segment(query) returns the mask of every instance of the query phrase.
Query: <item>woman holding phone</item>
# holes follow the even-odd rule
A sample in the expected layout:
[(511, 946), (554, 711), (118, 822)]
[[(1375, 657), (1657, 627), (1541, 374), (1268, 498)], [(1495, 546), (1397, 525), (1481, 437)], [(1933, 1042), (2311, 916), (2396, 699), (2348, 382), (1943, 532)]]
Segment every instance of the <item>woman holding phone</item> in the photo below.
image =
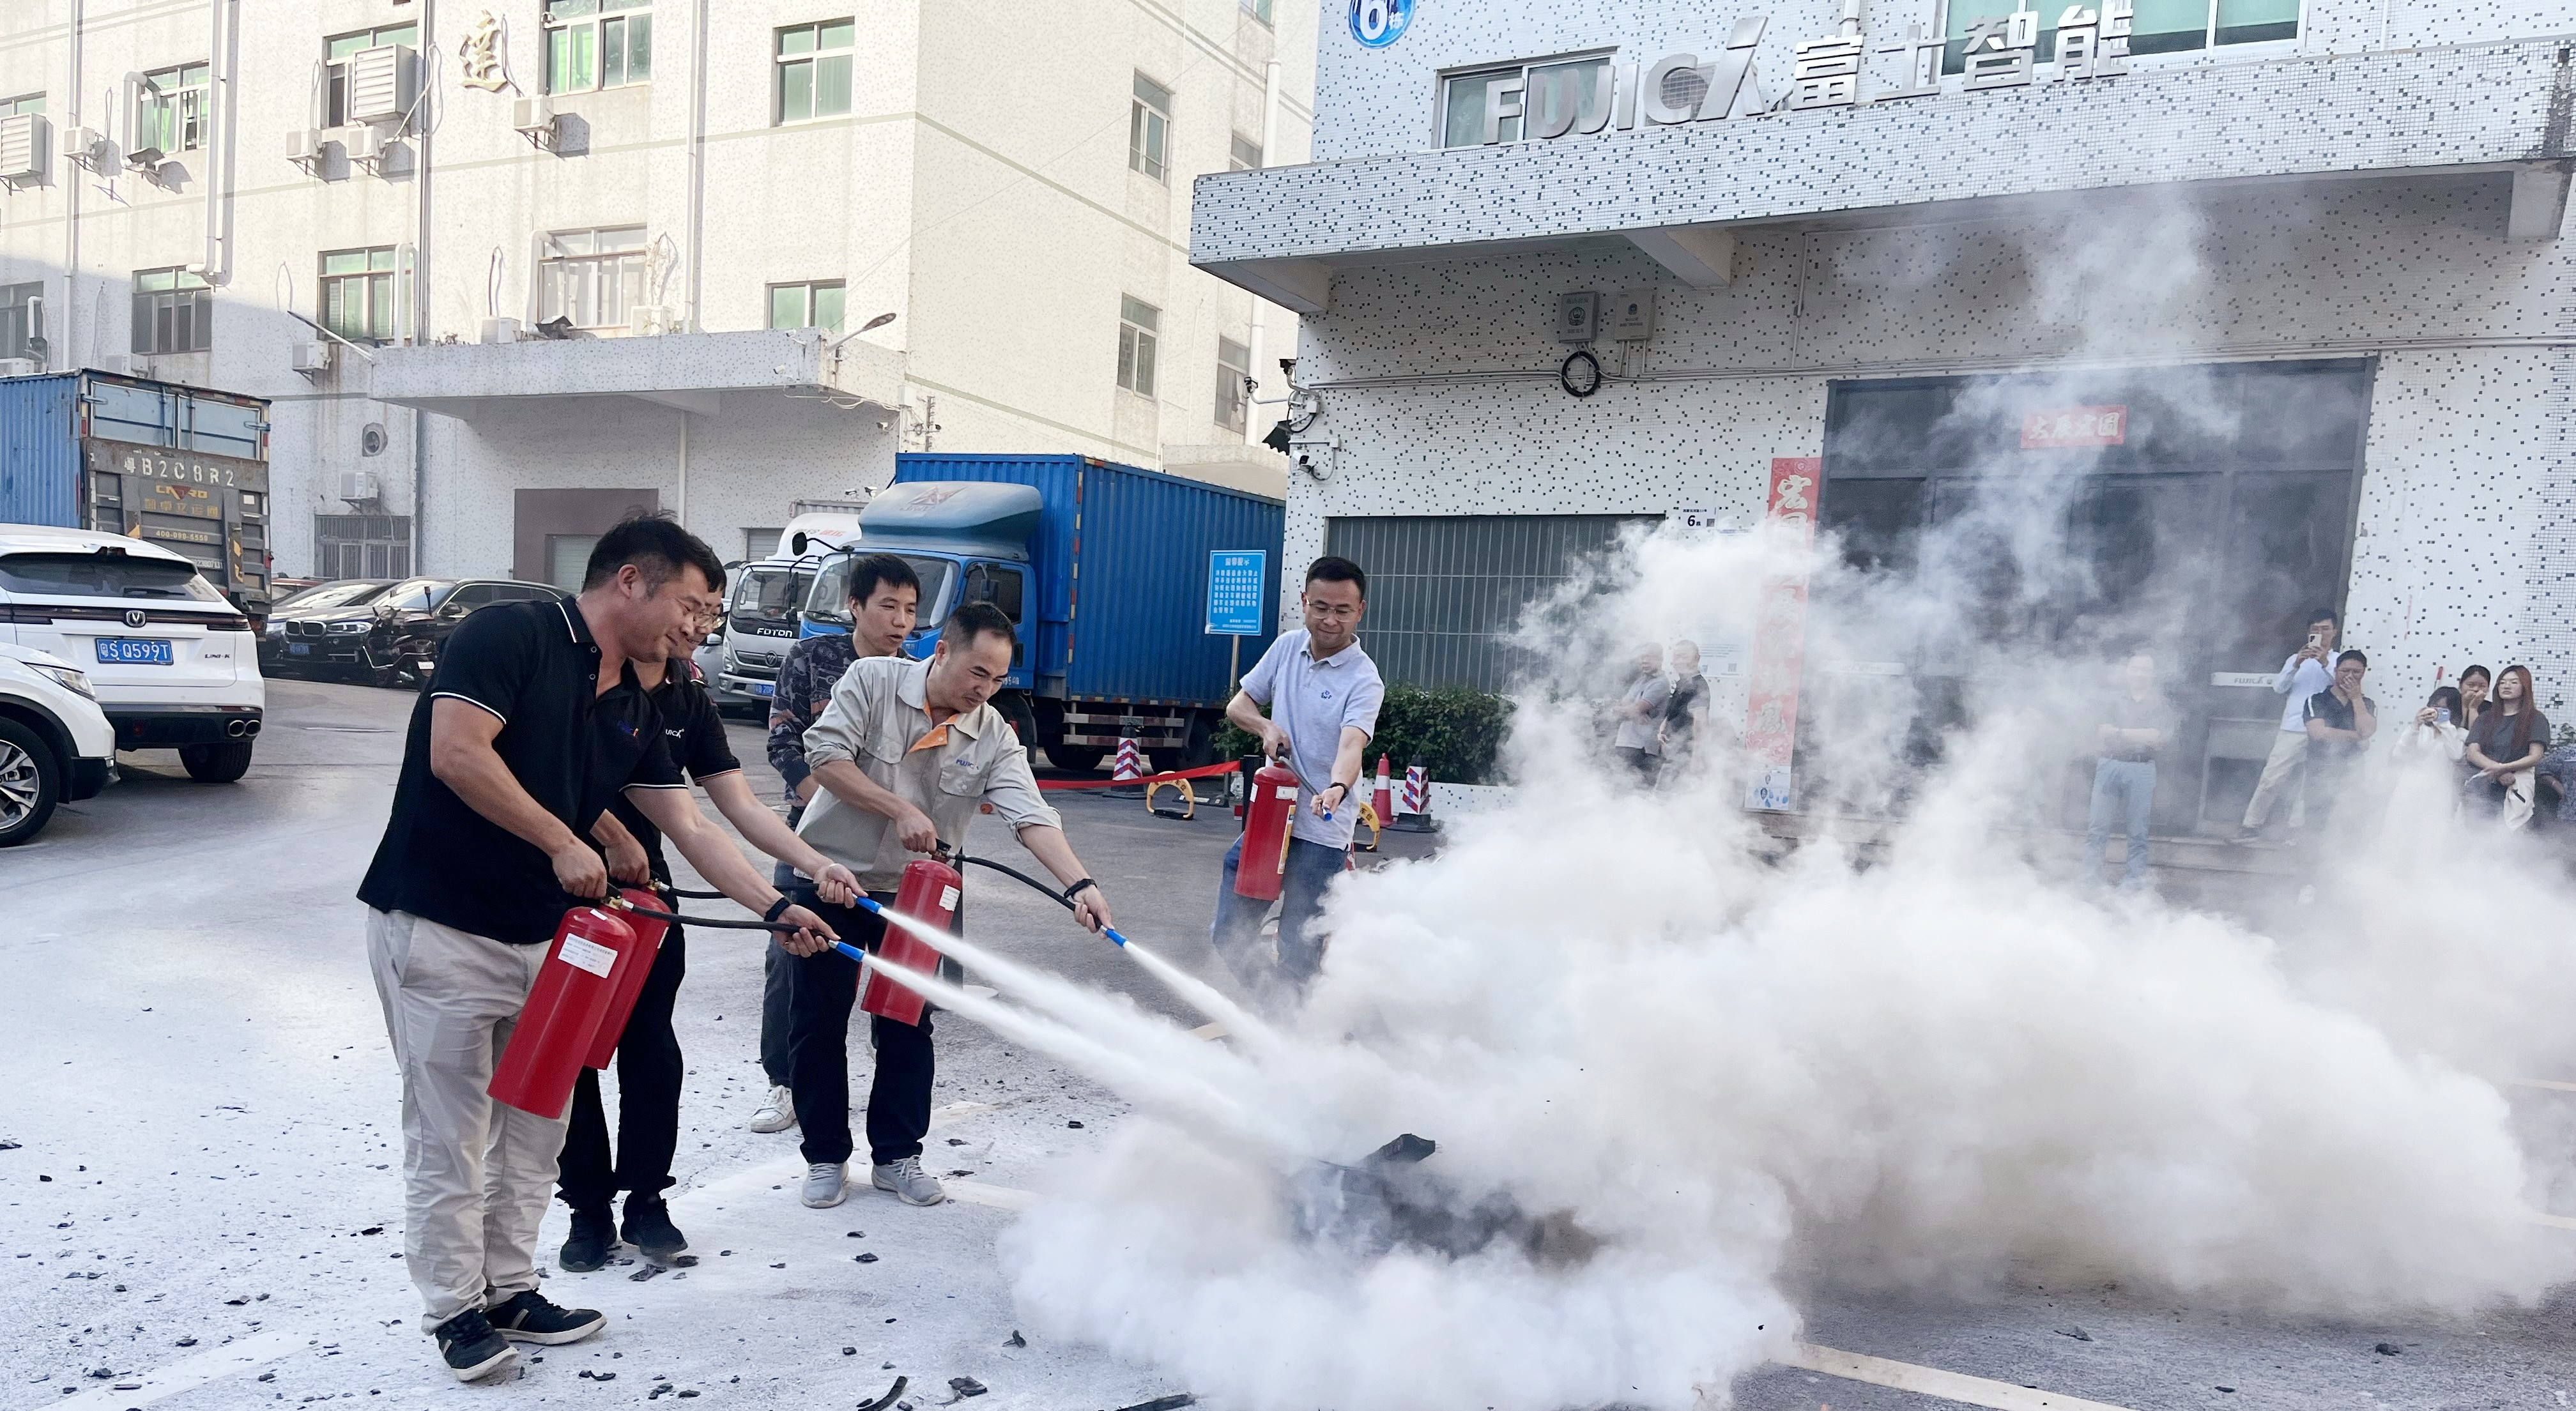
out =
[(2462, 692), (2448, 685), (2437, 688), (2422, 709), (2394, 736), (2389, 747), (2389, 767), (2394, 778), (2382, 826), (2383, 837), (2392, 842), (2419, 841), (2429, 825), (2447, 824), (2457, 807), (2456, 773), (2464, 754), (2467, 732), (2460, 722)]

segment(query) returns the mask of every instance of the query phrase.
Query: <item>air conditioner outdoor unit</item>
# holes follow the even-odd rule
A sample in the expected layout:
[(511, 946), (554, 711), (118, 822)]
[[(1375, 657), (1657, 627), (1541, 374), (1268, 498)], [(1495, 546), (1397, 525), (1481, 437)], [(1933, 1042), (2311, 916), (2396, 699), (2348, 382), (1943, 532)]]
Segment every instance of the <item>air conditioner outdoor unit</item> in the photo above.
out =
[(373, 471), (355, 470), (342, 472), (338, 478), (338, 498), (349, 502), (368, 503), (381, 499), (381, 484), (378, 475)]
[(320, 340), (301, 340), (292, 344), (290, 350), (290, 366), (293, 371), (310, 375), (328, 370), (332, 364), (333, 348), (328, 342)]
[(117, 374), (125, 374), (131, 372), (134, 359), (133, 355), (126, 353), (101, 353), (94, 356), (92, 364), (97, 370)]
[(372, 126), (360, 125), (340, 129), (340, 137), (347, 160), (372, 167), (382, 159), (387, 143), (384, 130)]
[(15, 184), (40, 180), (44, 174), (48, 131), (47, 120), (40, 114), (23, 113), (0, 118), (0, 182)]
[(39, 364), (33, 359), (21, 358), (0, 359), (0, 378), (35, 375), (42, 370)]
[(368, 124), (401, 124), (410, 114), (418, 98), (418, 52), (407, 45), (387, 45), (360, 50), (348, 59), (347, 112), (350, 122)]
[(320, 160), (323, 134), (317, 130), (306, 129), (290, 131), (287, 136), (287, 154), (292, 162), (309, 169)]
[(479, 341), (484, 344), (504, 344), (522, 341), (520, 321), (514, 318), (504, 317), (490, 317), (482, 321)]
[(552, 148), (557, 132), (557, 122), (550, 95), (521, 96), (513, 102), (513, 128), (541, 148)]
[(76, 125), (64, 129), (60, 135), (59, 154), (67, 160), (93, 166), (96, 162), (96, 149), (100, 143), (100, 134), (93, 128)]

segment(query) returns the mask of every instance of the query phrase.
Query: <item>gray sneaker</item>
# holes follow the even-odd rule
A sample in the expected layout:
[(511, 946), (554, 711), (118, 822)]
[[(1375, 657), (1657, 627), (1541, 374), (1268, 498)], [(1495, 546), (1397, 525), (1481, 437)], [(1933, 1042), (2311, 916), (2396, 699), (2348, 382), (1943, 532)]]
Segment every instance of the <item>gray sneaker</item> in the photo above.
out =
[(841, 1204), (845, 1196), (846, 1163), (811, 1163), (808, 1168), (801, 1195), (802, 1203), (809, 1208), (828, 1208)]
[(796, 1126), (797, 1122), (791, 1089), (782, 1085), (773, 1087), (767, 1104), (758, 1110), (748, 1125), (751, 1131), (764, 1134), (780, 1132)]
[(932, 1206), (945, 1201), (945, 1192), (938, 1180), (922, 1170), (919, 1158), (915, 1156), (902, 1158), (892, 1163), (874, 1165), (872, 1173), (872, 1183), (876, 1189), (892, 1192), (905, 1203), (916, 1206)]

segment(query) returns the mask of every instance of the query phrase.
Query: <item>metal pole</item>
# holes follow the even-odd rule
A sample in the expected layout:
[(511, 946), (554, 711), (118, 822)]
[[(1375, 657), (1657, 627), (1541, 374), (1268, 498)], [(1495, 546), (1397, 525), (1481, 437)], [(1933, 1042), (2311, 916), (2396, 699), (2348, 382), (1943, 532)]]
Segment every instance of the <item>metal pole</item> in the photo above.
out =
[(1229, 634), (1230, 649), (1229, 654), (1229, 677), (1228, 700), (1239, 688), (1239, 659), (1241, 638), (1241, 634)]

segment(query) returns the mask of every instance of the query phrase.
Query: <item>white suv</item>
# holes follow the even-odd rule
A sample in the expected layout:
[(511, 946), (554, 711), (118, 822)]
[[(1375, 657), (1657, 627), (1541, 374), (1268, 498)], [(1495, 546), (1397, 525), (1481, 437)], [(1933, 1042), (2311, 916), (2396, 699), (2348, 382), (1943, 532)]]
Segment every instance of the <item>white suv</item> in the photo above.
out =
[(255, 639), (245, 616), (204, 579), (190, 560), (151, 543), (105, 532), (0, 524), (0, 640), (50, 653), (86, 673), (122, 750), (176, 748), (191, 778), (209, 782), (237, 781), (247, 769), (264, 714), (264, 684), (257, 670)]
[(114, 734), (84, 673), (49, 653), (0, 643), (0, 848), (27, 842), (43, 829), (57, 803), (86, 799), (99, 793), (113, 778)]

